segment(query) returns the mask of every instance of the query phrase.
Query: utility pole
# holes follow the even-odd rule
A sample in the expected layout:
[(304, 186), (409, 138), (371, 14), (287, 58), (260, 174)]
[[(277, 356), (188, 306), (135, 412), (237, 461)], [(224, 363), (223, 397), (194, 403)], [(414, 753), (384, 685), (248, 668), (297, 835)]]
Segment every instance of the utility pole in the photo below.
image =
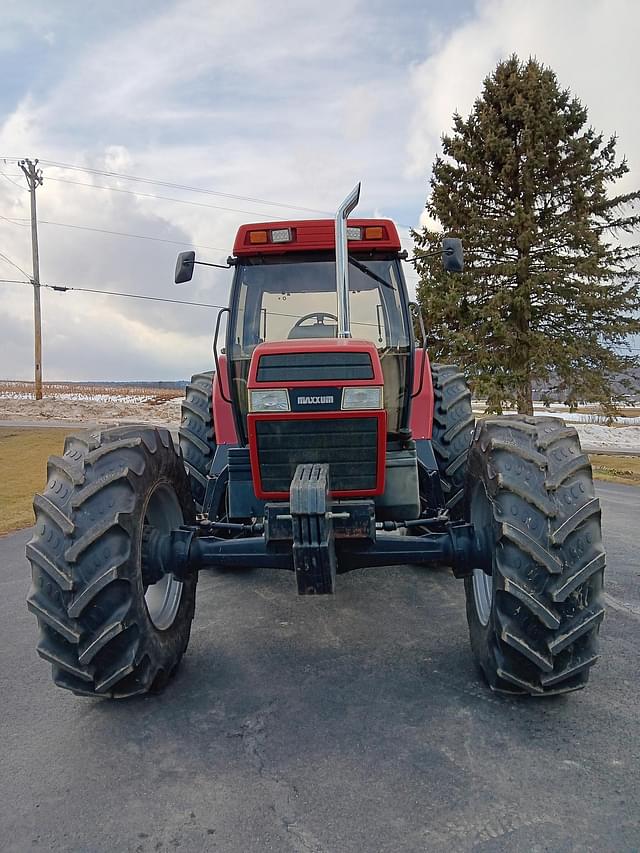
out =
[(42, 347), (39, 264), (36, 201), (36, 188), (43, 184), (42, 170), (37, 168), (38, 158), (33, 161), (26, 159), (19, 162), (20, 167), (25, 175), (30, 193), (31, 211), (32, 261), (32, 281), (34, 292), (34, 334), (35, 396), (37, 400), (41, 400), (43, 395), (42, 390)]

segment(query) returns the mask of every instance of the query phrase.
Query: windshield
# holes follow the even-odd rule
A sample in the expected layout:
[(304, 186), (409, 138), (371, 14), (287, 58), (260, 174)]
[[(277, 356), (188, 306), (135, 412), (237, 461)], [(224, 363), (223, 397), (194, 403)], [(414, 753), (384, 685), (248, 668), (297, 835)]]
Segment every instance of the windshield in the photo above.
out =
[[(274, 257), (258, 257), (245, 259), (236, 269), (232, 302), (232, 314), (227, 341), (232, 383), (243, 417), (246, 413), (246, 383), (251, 356), (258, 343), (298, 339), (333, 338), (337, 336), (335, 257), (326, 253)], [(351, 334), (353, 338), (373, 342), (380, 354), (385, 380), (385, 399), (390, 431), (397, 431), (403, 418), (410, 340), (409, 321), (403, 306), (406, 301), (399, 261), (396, 256), (374, 258), (359, 256), (350, 260), (349, 270)]]
[[(263, 341), (280, 341), (289, 339), (337, 336), (335, 259), (324, 257), (320, 259), (252, 259), (238, 267), (236, 286), (237, 298), (233, 345), (238, 354), (248, 355), (256, 344)], [(351, 264), (349, 269), (351, 330), (352, 337), (373, 342), (379, 348), (408, 346), (408, 330), (401, 309), (396, 259), (377, 259), (357, 260), (358, 267)]]

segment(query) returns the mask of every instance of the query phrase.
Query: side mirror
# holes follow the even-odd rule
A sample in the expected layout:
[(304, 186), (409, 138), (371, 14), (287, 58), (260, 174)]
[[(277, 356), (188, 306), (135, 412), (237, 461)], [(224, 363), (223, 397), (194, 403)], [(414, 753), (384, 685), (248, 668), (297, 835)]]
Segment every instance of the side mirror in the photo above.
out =
[(463, 248), (461, 239), (457, 238), (443, 238), (442, 244), (443, 260), (443, 265), (446, 272), (462, 272), (464, 268)]
[(195, 260), (195, 251), (192, 250), (179, 253), (176, 264), (174, 280), (177, 285), (185, 283), (192, 279)]

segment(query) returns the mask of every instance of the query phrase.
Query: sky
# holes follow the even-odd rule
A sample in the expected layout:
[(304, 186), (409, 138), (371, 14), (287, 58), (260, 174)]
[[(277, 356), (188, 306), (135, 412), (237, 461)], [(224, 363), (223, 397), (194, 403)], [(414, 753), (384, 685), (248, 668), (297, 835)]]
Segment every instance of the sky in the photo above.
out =
[[(412, 248), (409, 230), (423, 222), (430, 169), (455, 110), (466, 116), (497, 63), (515, 52), (523, 59), (533, 56), (554, 69), (562, 87), (568, 87), (588, 107), (590, 124), (607, 135), (618, 134), (618, 152), (627, 156), (630, 170), (619, 190), (636, 189), (640, 180), (640, 112), (637, 108), (640, 56), (636, 43), (640, 22), (640, 6), (632, 0), (454, 0), (450, 2), (361, 0), (269, 0), (177, 0), (99, 3), (62, 0), (0, 0), (0, 252), (30, 276), (29, 196), (15, 158), (40, 158), (45, 182), (37, 191), (41, 282), (227, 305), (231, 271), (199, 267), (191, 284), (176, 289), (172, 279), (177, 251), (195, 246), (200, 260), (225, 264), (240, 223), (331, 215), (357, 181), (363, 181), (358, 216), (388, 216), (397, 223), (406, 249)], [(107, 296), (42, 290), (44, 380), (173, 380), (212, 368), (211, 340), (216, 310)], [(31, 379), (33, 374), (33, 313), (31, 287), (0, 282), (0, 378)], [(213, 191), (199, 193), (64, 168), (52, 163), (112, 172)], [(25, 275), (0, 256), (0, 279), (25, 279)], [(415, 289), (415, 275), (407, 268), (408, 287)]]

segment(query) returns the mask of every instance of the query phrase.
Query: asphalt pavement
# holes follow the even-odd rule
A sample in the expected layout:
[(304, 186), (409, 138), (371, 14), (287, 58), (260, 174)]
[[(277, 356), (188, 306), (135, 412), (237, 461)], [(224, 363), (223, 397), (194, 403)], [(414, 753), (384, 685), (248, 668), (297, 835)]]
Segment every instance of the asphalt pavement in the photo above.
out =
[(36, 622), (23, 603), (30, 583), (24, 551), (28, 530), (0, 539), (0, 849), (4, 851), (134, 851), (138, 853), (189, 851), (331, 853), (397, 853), (404, 851), (638, 851), (640, 844), (640, 575), (637, 542), (640, 519), (640, 489), (600, 483), (607, 550), (607, 616), (602, 629), (602, 656), (585, 691), (547, 700), (502, 698), (489, 693), (473, 665), (468, 642), (462, 584), (446, 572), (404, 568), (367, 570), (340, 577), (334, 598), (298, 598), (290, 574), (265, 571), (202, 574), (192, 639), (179, 674), (162, 696), (115, 702), (74, 697), (52, 686), (48, 665), (35, 655)]

